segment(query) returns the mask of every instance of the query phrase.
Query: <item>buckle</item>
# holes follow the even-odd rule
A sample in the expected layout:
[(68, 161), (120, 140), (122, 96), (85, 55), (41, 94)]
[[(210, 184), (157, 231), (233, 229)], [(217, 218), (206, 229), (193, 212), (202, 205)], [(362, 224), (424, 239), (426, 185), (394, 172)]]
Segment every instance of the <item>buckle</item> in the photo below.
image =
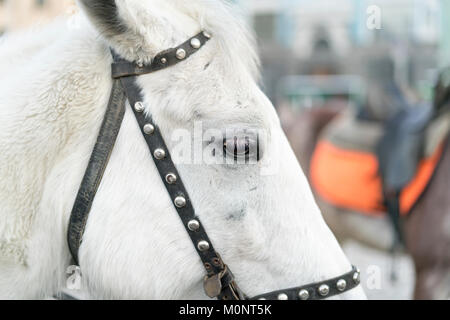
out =
[(215, 274), (211, 276), (205, 276), (204, 281), (204, 290), (207, 296), (211, 298), (215, 298), (215, 297), (219, 296), (222, 291), (222, 282), (221, 280), (223, 276), (223, 271), (218, 274)]
[(211, 298), (221, 298), (219, 297), (225, 290), (229, 291), (228, 294), (232, 296), (227, 298), (229, 301), (231, 297), (234, 300), (245, 300), (244, 295), (237, 285), (234, 279), (233, 275), (226, 265), (224, 265), (224, 269), (218, 274), (214, 274), (211, 276), (205, 276), (204, 281), (204, 289), (207, 296)]

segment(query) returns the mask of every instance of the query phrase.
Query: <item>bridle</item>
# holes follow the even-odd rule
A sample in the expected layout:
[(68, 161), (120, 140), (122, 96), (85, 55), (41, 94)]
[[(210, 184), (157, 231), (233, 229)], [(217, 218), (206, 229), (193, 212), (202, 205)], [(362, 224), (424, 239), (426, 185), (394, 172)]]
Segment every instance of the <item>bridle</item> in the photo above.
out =
[(210, 40), (211, 35), (206, 32), (201, 32), (178, 47), (163, 52), (157, 55), (150, 65), (142, 65), (126, 61), (113, 52), (112, 76), (113, 80), (112, 91), (101, 129), (74, 204), (70, 219), (68, 231), (68, 242), (70, 251), (76, 264), (80, 261), (78, 255), (90, 210), (110, 157), (124, 117), (126, 102), (128, 100), (161, 177), (177, 212), (199, 256), (206, 271), (204, 282), (205, 293), (210, 297), (222, 300), (278, 300), (307, 300), (327, 298), (351, 290), (360, 284), (360, 272), (354, 266), (350, 272), (339, 277), (299, 287), (276, 291), (260, 295), (250, 299), (240, 290), (230, 269), (215, 250), (200, 220), (196, 214), (188, 194), (169, 152), (160, 130), (151, 117), (146, 117), (144, 113), (145, 109), (143, 96), (136, 80), (138, 76), (155, 72), (167, 68), (185, 60), (202, 48)]

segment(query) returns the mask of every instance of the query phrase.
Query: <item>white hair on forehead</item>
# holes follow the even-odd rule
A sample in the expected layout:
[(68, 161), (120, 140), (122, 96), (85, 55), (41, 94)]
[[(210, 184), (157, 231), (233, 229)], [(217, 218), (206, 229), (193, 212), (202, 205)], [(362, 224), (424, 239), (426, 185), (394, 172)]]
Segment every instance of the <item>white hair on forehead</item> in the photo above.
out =
[(250, 70), (255, 77), (258, 77), (259, 73), (260, 60), (256, 48), (257, 48), (254, 35), (245, 22), (242, 11), (235, 5), (228, 1), (218, 0), (194, 0), (190, 1), (180, 0), (172, 0), (175, 5), (199, 23), (202, 29), (212, 31), (220, 46), (222, 51), (225, 52), (228, 57), (242, 61)]

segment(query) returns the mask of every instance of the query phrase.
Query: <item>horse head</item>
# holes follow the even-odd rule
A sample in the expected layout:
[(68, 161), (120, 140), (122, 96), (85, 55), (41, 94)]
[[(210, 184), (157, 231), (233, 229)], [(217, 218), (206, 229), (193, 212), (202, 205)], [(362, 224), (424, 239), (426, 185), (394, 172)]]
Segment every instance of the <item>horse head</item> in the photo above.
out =
[[(175, 65), (156, 72), (139, 76), (136, 83), (143, 96), (144, 114), (158, 125), (192, 201), (194, 207), (216, 249), (232, 270), (241, 289), (250, 296), (337, 277), (352, 270), (352, 266), (324, 221), (314, 199), (306, 178), (282, 130), (274, 107), (259, 87), (258, 59), (252, 34), (227, 2), (200, 0), (81, 0), (84, 29), (94, 34), (95, 45), (86, 45), (80, 35), (67, 45), (71, 53), (64, 52), (59, 58), (72, 54), (77, 76), (86, 78), (82, 85), (95, 89), (82, 91), (72, 97), (89, 111), (68, 107), (66, 116), (87, 117), (88, 112), (105, 111), (112, 81), (110, 77), (111, 50), (123, 59), (141, 65), (151, 64), (159, 53), (179, 45), (203, 30), (212, 37), (195, 55)], [(92, 298), (206, 299), (203, 287), (204, 268), (180, 220), (153, 161), (131, 110), (128, 105), (114, 149), (90, 213), (79, 254), (79, 262), (85, 284)], [(71, 157), (71, 161), (58, 161), (60, 167), (54, 177), (59, 184), (70, 185), (71, 196), (58, 209), (70, 207), (94, 142), (91, 137), (73, 144), (70, 154), (60, 155), (61, 159)], [(84, 125), (72, 120), (70, 129), (78, 128), (95, 136), (100, 120), (91, 116)], [(364, 298), (363, 290), (359, 287), (338, 296), (340, 298)], [(61, 248), (52, 252), (62, 252), (67, 264), (70, 256), (66, 243), (60, 243)], [(86, 76), (91, 68), (101, 73), (93, 81)], [(63, 163), (77, 163), (69, 173)], [(68, 222), (70, 212), (64, 211), (61, 221)], [(43, 229), (49, 223), (40, 223)], [(43, 237), (52, 235), (49, 231)]]

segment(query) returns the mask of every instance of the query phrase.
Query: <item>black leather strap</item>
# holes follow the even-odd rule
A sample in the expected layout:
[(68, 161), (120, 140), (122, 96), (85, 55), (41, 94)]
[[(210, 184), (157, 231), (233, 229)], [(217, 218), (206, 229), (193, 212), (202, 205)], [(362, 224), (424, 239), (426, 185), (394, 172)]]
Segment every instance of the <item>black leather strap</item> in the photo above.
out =
[(68, 230), (68, 242), (70, 251), (76, 264), (79, 262), (78, 255), (86, 225), (93, 202), (111, 154), (124, 117), (126, 97), (120, 81), (114, 79), (110, 98), (103, 122), (93, 151), (86, 171), (77, 195), (71, 214)]
[[(159, 54), (149, 66), (141, 66), (126, 61), (113, 53), (114, 62), (112, 66), (113, 87), (111, 97), (102, 127), (74, 205), (69, 225), (68, 236), (69, 247), (74, 259), (78, 264), (78, 254), (90, 209), (115, 143), (124, 115), (124, 109), (127, 97), (129, 102), (156, 166), (177, 212), (206, 270), (204, 281), (205, 291), (211, 298), (216, 297), (222, 300), (242, 300), (247, 298), (237, 285), (234, 276), (215, 249), (194, 209), (193, 205), (160, 131), (151, 116), (146, 116), (143, 96), (139, 87), (136, 82), (137, 76), (157, 71), (183, 61), (196, 52), (209, 40), (210, 36), (206, 33), (202, 32), (178, 47)], [(308, 299), (321, 299), (347, 291), (359, 284), (359, 272), (354, 268), (351, 272), (341, 277), (310, 285), (270, 293), (258, 296), (253, 299), (304, 299), (305, 291)], [(322, 293), (326, 285), (327, 293)], [(344, 280), (345, 286), (341, 287)]]
[[(117, 54), (113, 53), (113, 57), (115, 62), (112, 66), (112, 77), (116, 79), (129, 76), (137, 76), (152, 73), (172, 66), (187, 59), (196, 52), (203, 46), (204, 46), (211, 36), (205, 32), (201, 32), (178, 47), (167, 50), (157, 55), (151, 64), (139, 66), (138, 64), (125, 60), (118, 56)], [(179, 55), (179, 54), (183, 54), (184, 56), (181, 60)], [(181, 50), (184, 50), (184, 55)]]
[[(122, 83), (129, 101), (142, 133), (149, 148), (150, 154), (154, 160), (161, 178), (164, 183), (176, 210), (207, 272), (207, 277), (205, 280), (205, 284), (213, 278), (221, 283), (220, 290), (217, 290), (215, 297), (220, 295), (231, 300), (237, 296), (242, 299), (242, 294), (231, 289), (231, 285), (237, 287), (231, 274), (214, 248), (200, 220), (196, 214), (190, 198), (177, 169), (173, 162), (169, 151), (161, 134), (160, 130), (150, 117), (145, 117), (144, 113), (139, 107), (143, 102), (143, 97), (136, 83), (136, 76), (130, 76), (119, 79)], [(186, 203), (181, 207), (175, 204), (177, 197), (182, 197)], [(164, 157), (156, 157), (155, 154), (158, 150), (164, 152)], [(188, 226), (195, 221), (197, 224), (195, 229)], [(152, 132), (146, 131), (147, 126), (152, 126)], [(172, 180), (167, 177), (172, 177)], [(201, 246), (202, 243), (206, 245)]]
[[(152, 119), (146, 119), (143, 112), (143, 98), (139, 88), (136, 83), (136, 76), (157, 71), (183, 61), (196, 52), (209, 40), (210, 36), (206, 33), (202, 32), (184, 43), (180, 46), (166, 51), (158, 55), (150, 66), (142, 66), (123, 60), (113, 52), (112, 76), (114, 79), (111, 97), (102, 127), (74, 205), (69, 225), (68, 236), (69, 247), (74, 260), (78, 264), (78, 254), (89, 213), (120, 128), (123, 119), (125, 102), (127, 97), (131, 106), (161, 177), (173, 202), (180, 196), (187, 202), (181, 207), (174, 205), (200, 257), (207, 272), (205, 279), (205, 287), (209, 286), (210, 296), (226, 300), (244, 299), (244, 297), (234, 281), (234, 277), (214, 248), (199, 219), (196, 215), (188, 194), (181, 179), (158, 127), (153, 123)], [(164, 152), (165, 156), (161, 159), (156, 159), (154, 154), (157, 149)], [(195, 221), (199, 224), (194, 230), (188, 226), (191, 221)], [(217, 288), (217, 292), (213, 296), (211, 289)], [(149, 124), (152, 128), (151, 133), (146, 128)], [(167, 177), (170, 173), (172, 180)], [(138, 102), (139, 108), (135, 107)]]
[(251, 298), (251, 300), (319, 300), (324, 299), (341, 294), (354, 288), (360, 284), (360, 272), (355, 266), (351, 269), (353, 270), (348, 273), (339, 277), (299, 287), (288, 289), (280, 290), (264, 294)]

